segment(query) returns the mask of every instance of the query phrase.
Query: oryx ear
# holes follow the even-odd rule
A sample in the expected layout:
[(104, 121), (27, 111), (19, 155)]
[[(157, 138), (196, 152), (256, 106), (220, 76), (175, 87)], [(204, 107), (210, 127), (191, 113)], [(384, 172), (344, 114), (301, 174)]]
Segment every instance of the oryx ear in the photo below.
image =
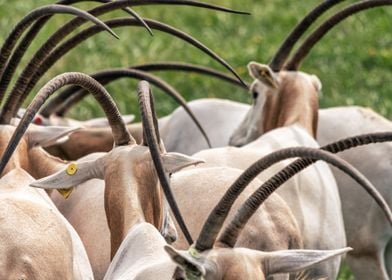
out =
[[(84, 127), (94, 128), (97, 127), (102, 127), (109, 126), (108, 119), (105, 117), (101, 118), (95, 118), (81, 122)], [(131, 115), (133, 114), (129, 115), (122, 116), (122, 118), (125, 124), (129, 124), (130, 123), (135, 119), (135, 115)]]
[(273, 71), (268, 65), (262, 64), (255, 62), (251, 61), (253, 62), (248, 63), (248, 70), (250, 75), (264, 84), (269, 87), (278, 88), (279, 84), (278, 74), (274, 73)]
[(317, 92), (320, 92), (322, 88), (322, 84), (319, 78), (315, 75), (311, 75), (311, 79), (312, 83), (314, 86)]
[(184, 168), (193, 165), (195, 165), (206, 162), (204, 160), (191, 157), (183, 154), (171, 152), (172, 153), (164, 153), (162, 154), (163, 164), (166, 172), (170, 173), (174, 173)]
[(76, 186), (90, 179), (98, 178), (99, 179), (104, 179), (104, 168), (103, 157), (102, 157), (95, 160), (69, 163), (66, 168), (56, 173), (41, 179), (35, 181), (30, 184), (30, 186), (39, 188), (50, 189), (62, 189)]
[(262, 258), (262, 269), (269, 274), (285, 273), (289, 273), (301, 271), (313, 265), (345, 253), (353, 249), (348, 247), (343, 249), (331, 250), (289, 250), (279, 251), (267, 253), (263, 253), (264, 255)]
[[(205, 276), (206, 272), (206, 271), (202, 264), (200, 263), (186, 252), (182, 251), (179, 251), (175, 249), (171, 246), (169, 245), (165, 245), (164, 248), (174, 262), (180, 266), (185, 272), (186, 275), (189, 276), (191, 275), (196, 278), (196, 279), (200, 277)], [(189, 277), (189, 279), (194, 279), (190, 277)]]
[(46, 147), (62, 143), (68, 140), (68, 136), (74, 132), (80, 129), (80, 127), (74, 127), (52, 126), (40, 126), (31, 124), (27, 131), (27, 135), (29, 147), (39, 146)]

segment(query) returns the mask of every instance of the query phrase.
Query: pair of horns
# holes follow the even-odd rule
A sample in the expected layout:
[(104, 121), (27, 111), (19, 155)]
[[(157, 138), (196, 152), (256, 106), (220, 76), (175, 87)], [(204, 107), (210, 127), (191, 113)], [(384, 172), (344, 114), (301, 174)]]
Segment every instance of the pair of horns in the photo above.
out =
[[(285, 159), (293, 157), (305, 157), (289, 165), (264, 183), (243, 205), (237, 213), (235, 217), (224, 231), (219, 240), (220, 243), (230, 247), (234, 245), (242, 229), (249, 219), (266, 198), (281, 185), (293, 176), (305, 168), (319, 159), (324, 160), (338, 167), (348, 174), (362, 186), (375, 200), (379, 205), (385, 214), (389, 222), (392, 224), (392, 214), (388, 205), (383, 198), (370, 182), (351, 166), (342, 160), (330, 154), (339, 152), (362, 145), (392, 141), (392, 133), (387, 132), (385, 133), (379, 133), (367, 134), (348, 138), (332, 143), (321, 148), (321, 150), (306, 148), (293, 148), (275, 152), (261, 159), (248, 168), (243, 173), (230, 187), (208, 217), (196, 242), (195, 247), (198, 251), (203, 251), (212, 248), (227, 216), (234, 202), (247, 185), (261, 172), (276, 162)], [(329, 153), (322, 152), (323, 149)]]
[[(75, 84), (89, 91), (99, 103), (107, 116), (112, 132), (116, 146), (134, 144), (136, 143), (135, 139), (131, 136), (127, 129), (118, 109), (110, 95), (102, 85), (86, 74), (74, 72), (62, 74), (49, 81), (45, 86), (41, 88), (28, 107), (11, 138), (0, 161), (0, 173), (2, 173), (10, 158), (39, 109), (52, 94), (65, 85)], [(192, 244), (192, 239), (179, 210), (171, 190), (166, 174), (164, 170), (160, 153), (160, 138), (157, 119), (155, 113), (153, 99), (147, 82), (141, 81), (138, 87), (138, 95), (143, 125), (144, 142), (148, 145), (160, 182), (170, 206), (181, 228), (189, 243)]]
[(158, 177), (166, 198), (181, 229), (189, 244), (194, 243), (188, 230), (178, 207), (171, 189), (168, 178), (164, 169), (161, 156), (159, 131), (157, 119), (154, 108), (153, 97), (148, 82), (144, 81), (141, 81), (138, 86), (138, 93), (139, 105), (142, 117), (143, 131), (143, 137), (145, 144), (149, 147), (151, 155)]
[[(36, 70), (50, 51), (65, 37), (79, 26), (87, 21), (82, 18), (77, 18), (72, 20), (61, 28), (50, 37), (47, 41), (37, 52), (25, 68), (10, 94), (5, 106), (3, 108), (3, 112), (0, 117), (3, 123), (8, 123), (10, 119), (15, 113), (22, 103), (27, 93), (26, 90)], [(111, 2), (100, 6), (89, 11), (91, 15), (97, 16), (113, 10), (126, 7), (132, 5), (162, 4), (185, 5), (222, 11), (236, 13), (244, 13), (224, 8), (214, 5), (207, 4), (200, 2), (188, 0), (156, 0), (150, 1), (142, 0), (134, 1), (118, 0), (120, 1)], [(240, 78), (230, 66), (226, 63), (225, 67), (229, 69), (242, 82)]]
[(10, 140), (0, 161), (0, 174), (1, 174), (28, 127), (33, 120), (38, 111), (45, 101), (56, 91), (65, 85), (76, 84), (82, 87), (90, 92), (98, 102), (107, 116), (113, 134), (114, 142), (116, 146), (132, 144), (136, 143), (135, 139), (130, 135), (117, 107), (110, 95), (102, 85), (86, 74), (74, 72), (69, 72), (57, 76), (48, 82), (45, 86), (41, 88), (28, 107)]
[(269, 64), (272, 70), (279, 71), (283, 68), (287, 70), (297, 70), (302, 62), (310, 51), (322, 38), (325, 35), (336, 25), (348, 17), (358, 12), (373, 8), (392, 4), (392, 0), (367, 0), (352, 4), (341, 10), (327, 19), (314, 31), (308, 36), (289, 61), (283, 66), (295, 44), (299, 39), (307, 30), (322, 14), (335, 5), (345, 0), (326, 0), (315, 8), (303, 18), (303, 19), (292, 31), (285, 40)]

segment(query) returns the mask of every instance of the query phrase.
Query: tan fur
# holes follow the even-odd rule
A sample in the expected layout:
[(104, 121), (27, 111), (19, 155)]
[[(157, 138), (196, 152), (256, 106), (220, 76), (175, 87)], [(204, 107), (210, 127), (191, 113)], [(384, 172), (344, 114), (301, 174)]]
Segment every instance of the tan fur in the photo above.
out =
[(288, 126), (296, 124), (304, 128), (312, 137), (316, 137), (317, 129), (318, 107), (318, 95), (321, 85), (317, 77), (298, 71), (281, 71), (273, 74), (276, 81), (274, 86), (272, 86), (257, 74), (259, 69), (265, 69), (269, 66), (253, 62), (248, 64), (249, 73), (256, 79), (251, 86), (251, 90), (255, 95), (255, 102), (242, 122), (232, 135), (230, 140), (230, 144), (236, 146), (242, 146), (256, 139), (261, 135), (276, 128)]
[[(28, 146), (25, 140), (23, 139), (18, 146), (13, 155), (6, 166), (1, 175), (2, 176), (4, 175), (15, 168), (18, 168), (29, 169), (30, 167), (28, 160), (25, 155), (27, 154), (27, 148)], [(14, 128), (10, 126), (0, 126), (0, 150), (2, 154), (6, 148), (13, 133), (14, 132)]]
[(129, 229), (139, 222), (146, 221), (160, 228), (162, 224), (163, 216), (163, 194), (157, 180), (151, 158), (147, 147), (135, 146), (128, 152), (127, 148), (119, 147), (112, 151), (112, 161), (106, 161), (105, 168), (105, 207), (108, 219), (109, 226), (111, 233), (111, 256), (113, 257)]
[[(300, 229), (304, 244), (304, 248), (309, 249), (330, 249), (342, 247), (346, 244), (339, 197), (336, 184), (331, 172), (327, 166), (321, 162), (306, 169), (288, 181), (277, 190), (277, 194), (281, 196), (289, 206), (296, 219)], [(243, 170), (259, 159), (273, 151), (288, 147), (301, 146), (318, 147), (317, 143), (298, 125), (280, 128), (265, 134), (257, 140), (241, 148), (231, 147), (210, 149), (195, 154), (196, 157), (204, 159), (209, 166), (228, 166), (241, 169)], [(259, 175), (258, 177), (264, 181), (280, 170), (290, 162), (286, 161), (275, 165)], [(336, 275), (339, 265), (339, 259), (335, 260), (321, 264), (324, 271), (329, 271), (330, 275)], [(330, 239), (333, 233), (334, 238)]]
[(71, 238), (67, 229), (62, 221), (58, 216), (58, 211), (46, 203), (41, 196), (46, 194), (41, 190), (32, 190), (28, 185), (33, 179), (25, 172), (21, 169), (14, 169), (7, 178), (0, 180), (0, 249), (1, 255), (0, 260), (0, 279), (73, 279), (73, 255)]
[[(110, 259), (114, 257), (121, 243), (131, 228), (137, 223), (146, 221), (158, 228), (162, 227), (163, 211), (163, 195), (155, 174), (148, 148), (144, 146), (132, 145), (134, 146), (119, 146), (104, 156), (105, 160), (99, 164), (104, 164), (105, 174), (105, 187), (103, 181), (93, 180), (93, 186), (87, 182), (80, 185), (67, 201), (55, 194), (55, 202), (61, 211), (80, 234), (92, 264), (95, 278), (102, 279), (110, 263)], [(84, 160), (100, 157), (101, 155), (90, 156)]]
[[(39, 147), (28, 150), (28, 131), (16, 149), (0, 179), (0, 196), (2, 200), (0, 212), (4, 212), (3, 218), (7, 217), (0, 225), (1, 244), (6, 247), (0, 250), (4, 254), (0, 262), (0, 279), (21, 279), (25, 277), (29, 279), (92, 279), (92, 272), (86, 253), (80, 240), (75, 231), (59, 212), (44, 191), (32, 189), (28, 185), (34, 180), (29, 174), (45, 176), (65, 165), (62, 161), (49, 155)], [(7, 125), (0, 127), (0, 153), (3, 153), (7, 143), (15, 128)]]
[[(186, 221), (192, 236), (197, 237), (203, 224), (207, 217), (229, 186), (243, 172), (239, 169), (224, 167), (214, 167), (204, 168), (201, 164), (200, 168), (194, 168), (177, 173), (172, 175), (172, 187), (178, 204)], [(303, 246), (298, 225), (291, 211), (285, 202), (278, 195), (273, 194), (251, 219), (244, 229), (237, 244), (239, 246), (260, 250), (270, 251), (284, 249), (297, 249)], [(256, 178), (244, 191), (237, 200), (226, 221), (230, 221), (238, 208), (251, 194), (262, 183)], [(177, 248), (184, 249), (188, 247), (183, 235), (180, 233), (178, 241), (174, 244)]]
[[(291, 125), (296, 123), (302, 126), (311, 136), (315, 137), (317, 129), (318, 103), (318, 97), (316, 89), (309, 81), (303, 81), (294, 73), (289, 73), (279, 72), (282, 81), (278, 104), (276, 108), (270, 109), (278, 113), (277, 119), (271, 120), (270, 124), (276, 123), (275, 126), (271, 126), (266, 131), (266, 132), (277, 127), (282, 127)], [(267, 125), (268, 121), (264, 124)]]
[[(343, 215), (348, 245), (354, 248), (353, 252), (349, 253), (347, 260), (357, 279), (388, 279), (388, 271), (392, 276), (392, 256), (392, 236), (392, 229), (377, 206), (372, 201), (365, 192), (358, 189), (358, 185), (344, 174), (337, 170), (332, 169), (337, 181), (342, 202)], [(347, 137), (366, 133), (391, 130), (391, 121), (368, 109), (355, 106), (346, 106), (319, 110), (318, 131), (318, 141), (323, 145)], [(230, 135), (251, 108), (247, 105), (223, 99), (206, 98), (192, 101), (188, 104), (206, 130), (214, 147), (227, 146)], [(391, 206), (391, 181), (390, 162), (387, 155), (391, 154), (392, 145), (387, 143), (375, 145), (369, 145), (338, 154), (361, 171), (377, 188)], [(169, 134), (164, 135), (165, 144), (170, 150), (188, 154), (192, 154), (203, 149), (207, 149), (204, 139), (200, 136), (192, 122), (186, 117), (186, 113), (181, 107), (173, 111), (172, 118), (167, 123), (171, 130)], [(361, 255), (355, 253), (363, 250), (365, 253)], [(372, 248), (373, 252), (368, 252), (367, 247)], [(178, 137), (178, 131), (181, 131), (181, 138)], [(357, 205), (362, 205), (358, 209)]]
[[(36, 181), (33, 185), (38, 187), (59, 188), (73, 180), (80, 184), (78, 188), (68, 202), (60, 202), (59, 208), (70, 221), (81, 236), (92, 262), (94, 273), (97, 278), (102, 278), (109, 264), (109, 256), (114, 257), (124, 239), (135, 225), (144, 222), (151, 223), (163, 233), (170, 240), (176, 237), (176, 232), (173, 222), (170, 221), (161, 188), (157, 178), (148, 147), (140, 145), (118, 146), (107, 154), (91, 155), (79, 160), (75, 163), (80, 166), (78, 173), (71, 177), (67, 176), (63, 170), (46, 178)], [(164, 152), (162, 157), (171, 156), (168, 164), (172, 170), (179, 170), (187, 165), (198, 163), (193, 158), (180, 156), (179, 154), (168, 155)], [(79, 183), (96, 177), (105, 179), (105, 186), (100, 182), (94, 182), (95, 186), (88, 186), (88, 183)], [(165, 217), (165, 224), (162, 223)]]

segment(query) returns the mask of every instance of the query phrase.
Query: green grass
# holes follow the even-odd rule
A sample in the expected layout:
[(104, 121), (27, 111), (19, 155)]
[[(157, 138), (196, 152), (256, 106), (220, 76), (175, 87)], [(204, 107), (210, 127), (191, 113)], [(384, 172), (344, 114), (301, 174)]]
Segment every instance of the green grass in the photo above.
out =
[[(333, 29), (312, 51), (303, 64), (302, 70), (317, 75), (323, 83), (323, 94), (320, 100), (322, 107), (353, 105), (360, 105), (370, 107), (388, 118), (392, 118), (392, 93), (391, 89), (392, 71), (392, 9), (383, 7), (375, 9), (353, 16)], [(252, 60), (267, 63), (285, 36), (302, 16), (320, 1), (312, 0), (295, 1), (279, 0), (270, 1), (264, 0), (252, 1), (216, 0), (208, 2), (228, 7), (252, 12), (252, 16), (244, 16), (228, 14), (195, 8), (170, 6), (150, 6), (136, 7), (135, 10), (142, 16), (159, 20), (183, 30), (201, 41), (229, 62), (245, 80), (252, 81), (247, 74), (246, 64)], [(90, 73), (105, 69), (126, 66), (154, 61), (174, 60), (191, 62), (212, 67), (222, 71), (227, 71), (195, 48), (158, 31), (152, 37), (142, 28), (127, 28), (115, 29), (121, 39), (117, 41), (106, 33), (102, 33), (80, 45), (59, 61), (43, 78), (34, 92), (47, 81), (56, 75), (67, 71), (79, 71)], [(186, 100), (207, 97), (219, 97), (245, 102), (250, 102), (249, 95), (238, 89), (219, 81), (193, 74), (175, 73), (157, 73), (182, 93)], [(0, 44), (4, 41), (5, 37), (22, 16), (35, 7), (51, 3), (53, 0), (8, 1), (0, 0)], [(108, 89), (114, 97), (123, 113), (137, 113), (135, 93), (136, 82), (124, 79), (110, 85)], [(40, 33), (27, 56), (23, 60), (24, 65), (37, 47), (55, 30), (72, 17), (57, 14)], [(88, 98), (72, 111), (72, 115), (81, 118), (87, 118), (103, 114), (92, 99)], [(177, 105), (156, 89), (157, 109), (160, 116), (171, 112)], [(127, 15), (119, 11), (101, 18), (110, 18)], [(95, 5), (94, 3), (81, 3), (76, 6), (86, 9)], [(343, 273), (342, 279), (350, 279), (348, 273)]]
[[(322, 107), (345, 105), (360, 105), (369, 107), (390, 118), (392, 114), (391, 72), (392, 66), (392, 21), (392, 10), (384, 7), (371, 10), (353, 17), (340, 24), (328, 34), (313, 50), (302, 66), (303, 71), (316, 74), (323, 82), (323, 94), (320, 100)], [(182, 29), (208, 46), (229, 62), (245, 80), (251, 81), (247, 74), (246, 64), (251, 60), (267, 63), (282, 40), (297, 21), (319, 1), (288, 1), (284, 0), (264, 1), (246, 1), (216, 0), (212, 3), (252, 12), (252, 16), (241, 16), (188, 7), (168, 6), (147, 6), (135, 8), (142, 16), (159, 20)], [(194, 48), (159, 31), (154, 31), (154, 37), (150, 37), (143, 28), (128, 27), (115, 30), (122, 39), (116, 40), (104, 32), (80, 45), (59, 61), (41, 80), (39, 87), (56, 75), (66, 71), (80, 71), (91, 73), (104, 69), (126, 66), (153, 61), (174, 60), (191, 62), (209, 66), (227, 72), (225, 69)], [(245, 102), (250, 102), (249, 96), (242, 91), (216, 80), (194, 75), (179, 73), (155, 73), (169, 82), (182, 93), (187, 100), (213, 96)], [(0, 0), (0, 42), (23, 15), (34, 8), (53, 1), (12, 1)], [(135, 82), (125, 79), (114, 83), (108, 87), (118, 103), (122, 112), (136, 112), (135, 93)], [(30, 49), (35, 50), (53, 31), (72, 17), (57, 14), (45, 29), (40, 32), (35, 44)], [(102, 114), (92, 99), (89, 98), (72, 112), (75, 117), (86, 118)], [(158, 102), (157, 108), (160, 116), (166, 114), (178, 106), (155, 89)], [(119, 11), (103, 17), (128, 16)], [(84, 8), (92, 7), (95, 3), (81, 3), (76, 6)], [(31, 52), (24, 58), (23, 63), (31, 56)]]

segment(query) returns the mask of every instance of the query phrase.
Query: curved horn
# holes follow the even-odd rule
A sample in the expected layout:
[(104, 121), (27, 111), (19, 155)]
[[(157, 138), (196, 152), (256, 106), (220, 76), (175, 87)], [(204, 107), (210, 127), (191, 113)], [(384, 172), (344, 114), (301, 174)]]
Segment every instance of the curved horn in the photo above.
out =
[(177, 71), (193, 72), (209, 76), (220, 79), (226, 82), (230, 83), (243, 89), (248, 90), (250, 85), (245, 85), (237, 80), (228, 75), (214, 69), (200, 65), (179, 62), (169, 61), (166, 62), (156, 62), (137, 65), (131, 66), (128, 68), (136, 69), (148, 72), (155, 71), (166, 71), (170, 70)]
[(357, 3), (353, 4), (340, 11), (328, 19), (322, 24), (310, 35), (308, 37), (299, 48), (284, 68), (288, 70), (297, 70), (303, 60), (310, 51), (319, 40), (328, 32), (335, 26), (340, 22), (346, 18), (354, 14), (367, 9), (388, 5), (392, 5), (392, 0), (367, 0)]
[[(84, 19), (94, 22), (96, 25), (100, 26), (117, 38), (119, 37), (107, 26), (101, 21), (97, 18), (84, 11), (77, 8), (61, 5), (52, 4), (38, 8), (34, 10), (24, 17), (14, 28), (6, 39), (0, 51), (0, 77), (2, 77), (6, 66), (6, 63), (17, 41), (25, 30), (30, 26), (32, 22), (42, 17), (54, 14), (72, 14)], [(5, 93), (6, 92), (0, 92), (0, 103)]]
[[(250, 183), (254, 179), (262, 172), (274, 164), (283, 160), (295, 157), (300, 157), (309, 156), (309, 154), (315, 150), (314, 154), (317, 154), (318, 149), (302, 148), (287, 148), (273, 152), (263, 157), (244, 170), (244, 171), (228, 189), (218, 203), (211, 212), (203, 226), (194, 248), (199, 251), (204, 251), (212, 248), (220, 230), (231, 208), (235, 201), (242, 192)], [(321, 154), (325, 154), (325, 152), (321, 152)]]
[[(218, 241), (221, 244), (231, 247), (233, 247), (237, 240), (240, 233), (248, 221), (260, 206), (274, 191), (295, 174), (301, 170), (299, 170), (285, 168), (286, 173), (279, 172), (267, 181), (252, 194), (239, 209), (231, 222), (224, 230)], [(392, 214), (388, 205), (383, 198), (378, 192), (377, 190), (359, 171), (342, 159), (331, 153), (316, 149), (305, 148), (309, 150), (309, 154), (306, 158), (314, 160), (322, 160), (337, 167), (351, 177), (369, 193), (378, 198), (377, 201), (386, 214), (390, 223), (392, 223)], [(304, 148), (295, 148), (299, 150)]]
[[(16, 69), (20, 62), (27, 49), (40, 30), (51, 17), (51, 15), (47, 16), (44, 16), (38, 19), (34, 24), (29, 30), (17, 47), (6, 65), (4, 71), (0, 70), (0, 104), (3, 97), (14, 74)], [(152, 36), (152, 31), (140, 16), (130, 8), (122, 9), (137, 19), (148, 31)], [(63, 4), (61, 5), (71, 4), (77, 2), (83, 2), (87, 0), (71, 1), (65, 0), (57, 2), (57, 4)], [(94, 1), (106, 3), (112, 0), (94, 0)], [(4, 75), (1, 75), (2, 71)]]
[[(149, 27), (144, 21), (142, 17), (132, 9), (128, 7), (126, 7), (121, 9), (139, 21), (145, 28), (149, 33), (152, 37), (153, 35), (152, 31)], [(114, 1), (112, 0), (61, 0), (63, 1), (59, 1), (58, 4), (70, 4), (79, 2), (90, 1), (98, 2), (103, 3), (110, 3)]]
[(136, 143), (133, 137), (129, 133), (113, 100), (105, 88), (89, 76), (83, 73), (69, 72), (57, 76), (46, 84), (37, 94), (27, 109), (10, 140), (0, 162), (0, 174), (2, 173), (13, 152), (16, 148), (20, 140), (24, 134), (27, 128), (42, 105), (50, 95), (63, 86), (69, 84), (77, 84), (90, 91), (101, 106), (107, 117), (112, 130), (115, 145), (126, 145)]
[(141, 81), (138, 86), (138, 91), (139, 105), (142, 117), (143, 129), (147, 143), (146, 144), (148, 145), (159, 180), (164, 191), (165, 195), (177, 221), (187, 240), (190, 245), (193, 241), (179, 210), (177, 204), (171, 191), (171, 188), (166, 174), (164, 170), (162, 160), (160, 154), (160, 150), (158, 142), (161, 140), (156, 138), (157, 134), (154, 134), (157, 129), (154, 124), (156, 120), (155, 112), (153, 111), (152, 98), (148, 82), (144, 81)]
[(284, 63), (288, 57), (292, 49), (296, 43), (300, 38), (317, 19), (324, 13), (335, 5), (345, 0), (326, 0), (317, 6), (306, 15), (294, 28), (286, 38), (277, 51), (269, 64), (272, 70), (276, 72), (280, 71)]
[(145, 27), (145, 28), (149, 33), (152, 37), (153, 35), (153, 34), (152, 30), (140, 15), (138, 14), (132, 9), (128, 7), (122, 9), (131, 15), (137, 20), (141, 23), (141, 25)]
[[(125, 77), (134, 78), (142, 80), (143, 79), (153, 84), (162, 90), (175, 100), (179, 104), (181, 105), (193, 121), (202, 134), (206, 141), (209, 147), (211, 147), (211, 144), (207, 134), (204, 129), (183, 98), (178, 92), (163, 80), (151, 74), (141, 71), (134, 69), (114, 69), (96, 73), (91, 76), (104, 84), (106, 84), (116, 79)], [(60, 115), (64, 115), (66, 111), (76, 103), (86, 96), (87, 92), (83, 90), (77, 91), (72, 94), (72, 88), (65, 91), (64, 96), (67, 96), (67, 101), (62, 104), (55, 112)], [(62, 102), (59, 100), (52, 101), (57, 103)]]
[[(2, 109), (6, 112), (0, 115), (0, 120), (6, 122), (15, 115), (17, 111), (30, 91), (35, 85), (39, 79), (58, 59), (72, 48), (84, 40), (100, 31), (101, 29), (94, 26), (84, 30), (70, 39), (68, 40), (49, 55), (36, 71), (32, 78), (29, 72), (30, 80), (27, 87), (22, 81), (23, 73), (14, 87), (12, 92), (9, 94), (5, 104), (7, 109)], [(187, 34), (168, 25), (153, 20), (149, 20), (145, 20), (149, 25), (150, 27), (170, 34), (179, 38), (193, 45), (204, 52), (211, 57), (216, 60), (226, 68), (230, 70), (240, 81), (246, 85), (230, 65), (207, 47)], [(139, 22), (133, 19), (127, 18), (116, 19), (104, 22), (109, 26), (113, 28), (125, 26), (140, 26)]]
[[(228, 214), (231, 207), (236, 199), (245, 188), (261, 171), (271, 166), (265, 163), (270, 160), (267, 158), (262, 158), (246, 169), (243, 173), (230, 187), (216, 206), (207, 219), (196, 243), (196, 249), (200, 251), (208, 249), (213, 245), (220, 230)], [(367, 134), (351, 137), (334, 142), (321, 148), (319, 148), (329, 152), (336, 153), (359, 146), (375, 143), (379, 143), (392, 141), (392, 132), (385, 132), (383, 133), (377, 133)], [(299, 159), (281, 171), (279, 176), (283, 176), (285, 173), (284, 171), (289, 168), (300, 168), (301, 171), (316, 161), (309, 159)], [(270, 157), (276, 157), (276, 160), (280, 159), (271, 153)]]

